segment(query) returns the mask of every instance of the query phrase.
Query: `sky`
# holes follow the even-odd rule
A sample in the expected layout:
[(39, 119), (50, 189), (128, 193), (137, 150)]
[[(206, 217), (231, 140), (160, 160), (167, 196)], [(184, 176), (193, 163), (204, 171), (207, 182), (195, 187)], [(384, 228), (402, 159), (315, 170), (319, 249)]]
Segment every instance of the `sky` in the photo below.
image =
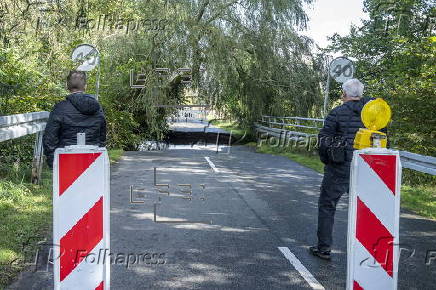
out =
[(314, 4), (310, 5), (309, 4), (305, 10), (309, 17), (308, 30), (301, 33), (312, 38), (321, 48), (325, 48), (329, 43), (326, 36), (331, 36), (335, 33), (339, 33), (341, 35), (347, 35), (350, 29), (351, 24), (355, 24), (359, 25), (361, 23), (361, 19), (369, 19), (363, 9), (363, 0), (317, 0)]

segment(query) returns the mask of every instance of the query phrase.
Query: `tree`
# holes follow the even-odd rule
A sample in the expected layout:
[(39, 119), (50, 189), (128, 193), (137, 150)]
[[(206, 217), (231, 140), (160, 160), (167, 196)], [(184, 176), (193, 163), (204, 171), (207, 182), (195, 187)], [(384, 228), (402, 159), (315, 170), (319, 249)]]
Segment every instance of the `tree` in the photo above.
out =
[[(261, 114), (306, 115), (318, 116), (322, 102), (319, 83), (322, 78), (323, 58), (311, 53), (312, 41), (299, 35), (297, 31), (305, 28), (307, 19), (301, 3), (311, 3), (313, 0), (235, 0), (215, 1), (203, 0), (181, 1), (165, 1), (161, 0), (139, 1), (130, 0), (120, 1), (85, 0), (51, 1), (5, 0), (3, 24), (0, 28), (2, 53), (18, 56), (2, 63), (2, 68), (21, 66), (19, 78), (13, 77), (13, 69), (0, 76), (0, 81), (9, 85), (18, 84), (17, 88), (7, 94), (20, 97), (24, 95), (61, 97), (67, 93), (63, 88), (66, 74), (75, 66), (69, 58), (72, 49), (80, 43), (90, 43), (97, 46), (101, 54), (101, 82), (100, 99), (108, 116), (110, 146), (134, 149), (143, 138), (161, 139), (167, 130), (166, 118), (175, 111), (157, 106), (184, 103), (184, 90), (189, 87), (200, 92), (197, 102), (209, 104), (247, 126), (257, 120)], [(132, 70), (136, 73), (143, 73), (144, 89), (130, 88), (130, 74)], [(192, 72), (192, 85), (186, 85), (182, 76), (174, 73), (179, 68), (190, 68)], [(96, 73), (92, 72), (89, 79), (89, 90), (93, 93)], [(156, 68), (169, 68), (170, 73), (156, 72)], [(42, 80), (41, 85), (33, 86), (38, 80)]]
[(436, 104), (436, 73), (435, 42), (434, 29), (436, 9), (431, 1), (421, 0), (406, 0), (389, 2), (376, 0), (365, 0), (365, 7), (370, 16), (369, 20), (365, 21), (361, 27), (353, 27), (348, 36), (342, 37), (335, 35), (330, 50), (342, 52), (346, 55), (357, 59), (357, 77), (363, 79), (367, 85), (367, 92), (374, 97), (385, 98), (393, 108), (393, 121), (390, 127), (390, 133), (393, 146), (398, 148), (428, 155), (435, 155), (436, 150), (435, 137), (436, 121), (434, 111)]

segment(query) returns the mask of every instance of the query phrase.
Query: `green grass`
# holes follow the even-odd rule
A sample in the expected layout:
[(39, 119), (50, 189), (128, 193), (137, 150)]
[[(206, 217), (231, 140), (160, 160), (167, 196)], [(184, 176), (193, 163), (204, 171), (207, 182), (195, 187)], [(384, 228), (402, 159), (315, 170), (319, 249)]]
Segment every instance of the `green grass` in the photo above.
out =
[(122, 156), (124, 152), (123, 149), (112, 149), (108, 151), (109, 158), (111, 163), (117, 162)]
[(235, 122), (227, 120), (215, 120), (210, 123), (214, 126), (220, 128), (229, 132), (231, 131), (232, 133), (232, 140), (238, 141), (238, 145), (246, 144), (255, 140), (254, 136), (251, 131), (250, 129), (243, 128), (241, 127)]
[(436, 219), (436, 189), (434, 186), (426, 185), (415, 186), (411, 186), (403, 185), (401, 191), (401, 205), (425, 217)]
[[(436, 219), (436, 186), (429, 184), (427, 185), (423, 185), (413, 186), (403, 185), (401, 191), (401, 206), (427, 218)], [(319, 159), (318, 155), (308, 152), (299, 152), (291, 151), (291, 149), (273, 147), (266, 145), (258, 146), (253, 142), (246, 145), (256, 147), (256, 152), (284, 156), (292, 160), (316, 171), (322, 174), (324, 169), (324, 165)]]
[(51, 194), (52, 190), (51, 181), (51, 171), (45, 170), (43, 174), (43, 179), (41, 185), (33, 185), (29, 183), (24, 183), (13, 178), (9, 179), (0, 179), (0, 218), (1, 222), (0, 227), (0, 289), (8, 285), (23, 268), (23, 261), (30, 262), (36, 250), (36, 243), (43, 240), (51, 225), (52, 201)]
[[(43, 241), (51, 227), (52, 221), (52, 174), (49, 169), (45, 169), (43, 173), (41, 185), (33, 185), (24, 181), (30, 179), (28, 171), (22, 169), (20, 170), (11, 170), (8, 175), (0, 178), (0, 285), (1, 290), (5, 287), (16, 277), (18, 273), (24, 269), (24, 262), (31, 262), (36, 252), (36, 242)], [(111, 163), (115, 162), (121, 158), (123, 150), (115, 149), (108, 152)], [(19, 172), (26, 172), (20, 175)]]

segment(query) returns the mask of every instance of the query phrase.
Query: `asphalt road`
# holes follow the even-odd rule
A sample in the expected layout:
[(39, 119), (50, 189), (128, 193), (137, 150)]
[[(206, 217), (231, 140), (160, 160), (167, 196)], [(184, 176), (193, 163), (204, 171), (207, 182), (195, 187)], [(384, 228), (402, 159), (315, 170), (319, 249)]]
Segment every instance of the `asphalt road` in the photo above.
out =
[[(112, 288), (117, 289), (222, 289), (310, 289), (314, 288), (345, 289), (346, 261), (347, 197), (338, 206), (334, 235), (335, 243), (332, 262), (322, 261), (308, 254), (308, 247), (316, 242), (317, 199), (322, 175), (282, 157), (255, 153), (247, 147), (232, 147), (230, 154), (223, 152), (216, 154), (212, 148), (192, 150), (172, 150), (161, 152), (128, 152), (112, 172), (112, 252), (117, 253), (139, 253), (144, 252), (165, 255), (165, 264), (148, 265), (140, 264), (129, 266), (115, 264), (112, 268)], [(436, 280), (436, 261), (427, 266), (424, 261), (427, 250), (436, 250), (436, 223), (405, 212), (401, 218), (401, 243), (406, 248), (400, 260), (399, 289), (434, 289)], [(287, 247), (308, 271), (297, 271), (278, 247)], [(153, 167), (157, 167), (157, 184), (169, 184), (171, 195), (158, 193), (154, 184)], [(192, 201), (183, 198), (187, 195), (179, 192), (187, 189), (177, 184), (192, 184)], [(144, 201), (144, 204), (130, 204), (128, 188), (134, 184), (134, 200)], [(154, 222), (154, 205), (158, 200), (158, 196), (162, 196), (156, 210), (158, 223)], [(415, 253), (411, 258), (407, 249), (414, 249)], [(201, 189), (200, 184), (205, 184), (205, 191)], [(302, 275), (309, 275), (306, 282)], [(161, 191), (167, 188), (159, 186)]]
[[(177, 149), (158, 152), (127, 152), (118, 163), (111, 167), (111, 253), (132, 256), (128, 267), (123, 259), (111, 266), (111, 289), (324, 289), (345, 289), (346, 266), (347, 197), (343, 198), (338, 207), (335, 226), (333, 259), (329, 262), (317, 259), (308, 253), (308, 247), (316, 243), (317, 202), (321, 175), (284, 157), (256, 153), (248, 147), (233, 146), (229, 154), (227, 148), (217, 154), (214, 147), (194, 148)], [(400, 260), (399, 289), (435, 289), (436, 275), (436, 260), (430, 265), (425, 264), (427, 250), (436, 250), (436, 222), (424, 219), (408, 212), (402, 212), (400, 224), (400, 242), (404, 247), (415, 251), (411, 258), (408, 250), (403, 251)], [(26, 273), (10, 289), (43, 289), (50, 287), (50, 273)], [(130, 199), (130, 186), (133, 186), (133, 204)], [(169, 184), (169, 195), (166, 186), (155, 186), (155, 184)], [(192, 185), (192, 196), (188, 192), (188, 184)], [(154, 174), (155, 166), (157, 172), (155, 181)], [(287, 258), (293, 260), (294, 267)]]

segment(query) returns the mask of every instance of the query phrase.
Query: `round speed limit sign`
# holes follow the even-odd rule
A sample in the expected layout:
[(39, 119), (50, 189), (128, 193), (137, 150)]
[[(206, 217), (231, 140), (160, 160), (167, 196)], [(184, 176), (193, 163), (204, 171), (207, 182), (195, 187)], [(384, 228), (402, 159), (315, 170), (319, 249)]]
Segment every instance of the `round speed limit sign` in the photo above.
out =
[(341, 57), (334, 59), (331, 63), (329, 68), (329, 72), (330, 76), (336, 80), (337, 82), (342, 83), (346, 82), (348, 80), (353, 78), (355, 71), (354, 65), (352, 61), (345, 57)]
[(78, 71), (91, 71), (99, 62), (99, 53), (97, 49), (93, 46), (88, 44), (84, 44), (77, 46), (74, 50), (71, 56), (71, 59), (75, 62), (80, 64), (77, 68)]

